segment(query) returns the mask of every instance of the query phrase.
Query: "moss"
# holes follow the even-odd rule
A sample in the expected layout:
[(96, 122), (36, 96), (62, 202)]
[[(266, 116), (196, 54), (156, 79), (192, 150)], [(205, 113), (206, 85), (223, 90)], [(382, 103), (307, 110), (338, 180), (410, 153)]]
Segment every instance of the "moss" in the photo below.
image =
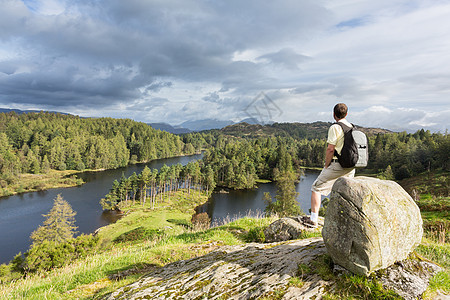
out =
[(184, 288), (186, 289), (179, 290), (177, 294), (175, 296), (183, 298), (183, 296), (192, 290), (191, 288)]
[(333, 270), (334, 264), (330, 256), (326, 254), (318, 256), (315, 260), (314, 259), (311, 263), (311, 269), (315, 271), (312, 271), (317, 274), (324, 280), (333, 280), (335, 277), (334, 273), (333, 275)]
[(331, 282), (331, 284), (326, 292), (327, 298), (324, 299), (351, 299), (355, 298), (360, 299), (371, 299), (375, 300), (382, 299), (403, 299), (393, 291), (384, 289), (377, 276), (376, 272), (370, 276), (352, 275), (343, 275), (339, 276), (333, 273), (334, 264), (330, 256), (326, 254), (319, 256), (308, 265), (301, 264), (298, 268), (298, 276), (304, 276), (302, 278), (310, 274), (318, 274), (323, 280)]
[(296, 276), (300, 276), (298, 277), (303, 278), (303, 276), (307, 276), (306, 275), (311, 273), (311, 269), (308, 265), (304, 264), (298, 264), (298, 268)]
[(203, 281), (198, 281), (195, 283), (195, 287), (199, 288), (200, 289), (205, 288), (203, 287), (207, 286), (212, 283), (212, 280), (201, 280)]
[(297, 277), (291, 277), (288, 282), (288, 284), (289, 288), (291, 286), (299, 288), (303, 287), (305, 283), (301, 278)]
[(257, 299), (266, 300), (275, 300), (282, 299), (287, 292), (287, 287), (282, 287), (269, 292), (268, 292), (264, 294), (260, 297)]
[(264, 245), (264, 249), (269, 249), (285, 244), (292, 242), (290, 241), (285, 241), (283, 242), (272, 243), (270, 244)]

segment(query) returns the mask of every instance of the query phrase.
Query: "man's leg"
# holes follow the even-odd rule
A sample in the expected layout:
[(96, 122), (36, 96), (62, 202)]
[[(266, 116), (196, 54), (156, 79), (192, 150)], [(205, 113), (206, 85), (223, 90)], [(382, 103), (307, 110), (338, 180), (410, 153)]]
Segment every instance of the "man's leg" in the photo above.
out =
[(321, 203), (321, 198), (322, 194), (327, 196), (331, 191), (332, 187), (337, 178), (344, 176), (354, 177), (355, 169), (344, 169), (337, 163), (332, 162), (328, 168), (324, 168), (317, 178), (314, 182), (311, 189), (311, 216), (309, 222), (317, 224), (318, 220), (318, 215)]
[(315, 223), (319, 222), (318, 221), (318, 215), (321, 203), (321, 194), (317, 192), (313, 191), (311, 193), (311, 218), (309, 219)]

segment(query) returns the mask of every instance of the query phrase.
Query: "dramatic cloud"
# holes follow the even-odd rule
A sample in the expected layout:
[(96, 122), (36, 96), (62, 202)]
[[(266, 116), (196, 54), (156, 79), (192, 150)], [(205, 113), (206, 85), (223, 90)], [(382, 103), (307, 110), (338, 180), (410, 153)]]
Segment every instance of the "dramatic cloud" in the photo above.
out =
[(415, 130), (422, 127), (443, 131), (449, 127), (448, 114), (450, 51), (450, 5), (447, 1), (397, 0), (368, 1), (364, 0), (318, 1), (313, 0), (249, 1), (226, 0), (218, 1), (176, 0), (156, 1), (134, 0), (67, 1), (61, 0), (0, 0), (0, 106), (9, 108), (58, 110), (85, 116), (106, 116), (132, 118), (139, 121), (181, 123), (188, 120), (211, 118), (238, 120), (248, 117), (244, 110), (263, 91), (282, 111), (275, 121), (312, 122), (318, 120), (332, 121), (330, 111), (337, 101), (348, 103), (356, 123), (365, 126), (378, 126), (398, 130)]

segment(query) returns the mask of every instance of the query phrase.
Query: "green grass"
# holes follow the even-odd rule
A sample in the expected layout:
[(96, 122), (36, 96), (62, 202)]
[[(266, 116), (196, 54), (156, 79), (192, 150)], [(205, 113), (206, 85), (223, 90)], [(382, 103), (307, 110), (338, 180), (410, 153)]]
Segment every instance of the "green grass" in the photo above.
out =
[(273, 181), (266, 179), (256, 179), (256, 183), (263, 183), (264, 184), (265, 183), (269, 183)]
[(431, 194), (422, 194), (419, 199), (415, 200), (420, 208), (425, 211), (433, 211), (448, 212), (450, 209), (450, 197), (440, 196), (434, 196)]
[[(145, 269), (149, 264), (159, 267), (171, 262), (187, 259), (206, 254), (220, 245), (233, 245), (244, 243), (224, 226), (197, 232), (189, 231), (176, 235), (168, 235), (162, 239), (137, 243), (123, 243), (110, 245), (108, 251), (91, 256), (67, 266), (46, 274), (33, 275), (28, 278), (19, 280), (9, 285), (3, 285), (0, 290), (0, 299), (89, 299), (102, 296), (134, 281), (142, 274), (139, 273), (133, 276), (125, 276), (120, 282), (109, 279), (112, 275), (116, 275), (123, 271), (133, 269)], [(247, 226), (236, 221), (230, 227), (245, 227)], [(103, 284), (95, 284), (99, 281)]]
[(369, 299), (373, 300), (384, 299), (402, 299), (393, 291), (384, 289), (380, 281), (374, 276), (349, 275), (343, 274), (339, 276), (333, 272), (333, 262), (331, 258), (327, 253), (318, 257), (308, 265), (302, 264), (298, 266), (297, 276), (303, 281), (307, 280), (310, 275), (316, 274), (320, 276), (322, 280), (328, 281), (334, 283), (333, 288), (329, 290), (323, 295), (324, 299)]
[[(264, 227), (273, 222), (275, 218), (246, 218), (235, 220), (217, 227), (203, 230), (196, 230), (192, 228), (190, 221), (196, 205), (206, 202), (206, 195), (191, 191), (191, 195), (187, 195), (186, 191), (181, 191), (159, 203), (155, 210), (137, 205), (127, 208), (125, 217), (114, 224), (104, 227), (99, 233), (103, 247), (98, 253), (76, 261), (64, 267), (46, 273), (32, 274), (25, 278), (9, 283), (0, 285), (0, 299), (97, 299), (123, 286), (131, 283), (150, 270), (175, 261), (187, 259), (206, 254), (222, 245), (234, 245), (244, 243), (249, 230), (256, 227)], [(139, 240), (127, 240), (123, 242), (112, 242), (119, 237), (134, 230), (142, 231), (142, 228), (149, 230), (159, 230), (161, 234)]]
[(435, 197), (444, 196), (448, 197), (450, 193), (450, 179), (448, 171), (441, 170), (439, 171), (429, 172), (425, 172), (417, 176), (411, 178), (405, 179), (400, 181), (400, 185), (407, 191), (411, 194), (424, 195), (429, 194)]
[(450, 243), (442, 243), (431, 240), (424, 238), (421, 244), (416, 250), (417, 253), (421, 255), (427, 259), (432, 261), (436, 263), (444, 269), (430, 280), (430, 285), (428, 289), (426, 294), (431, 296), (428, 298), (431, 298), (437, 291), (441, 291), (450, 294)]
[(420, 209), (423, 221), (424, 233), (424, 237), (422, 242), (416, 250), (417, 253), (430, 260), (440, 265), (444, 269), (430, 280), (430, 284), (424, 296), (425, 299), (432, 299), (438, 291), (450, 294), (450, 208), (449, 185), (449, 172), (443, 171), (439, 171), (430, 173), (426, 172), (418, 176), (401, 181), (400, 184), (412, 195)]
[(76, 177), (76, 174), (81, 172), (72, 170), (60, 171), (54, 170), (50, 170), (44, 174), (21, 174), (16, 177), (4, 188), (0, 187), (0, 197), (7, 196), (27, 192), (40, 191), (55, 188), (60, 188), (77, 186), (83, 184), (83, 180)]
[(169, 197), (166, 196), (162, 202), (158, 196), (157, 209), (154, 210), (150, 208), (150, 204), (144, 207), (137, 203), (133, 206), (127, 207), (123, 209), (126, 217), (119, 220), (115, 223), (105, 227), (100, 230), (100, 234), (104, 241), (109, 242), (114, 240), (120, 236), (137, 228), (142, 227), (146, 229), (160, 229), (170, 235), (179, 234), (184, 232), (186, 225), (190, 224), (190, 219), (195, 212), (194, 208), (199, 205), (207, 201), (207, 196), (203, 193), (196, 191), (191, 191), (189, 195), (186, 190), (181, 190)]

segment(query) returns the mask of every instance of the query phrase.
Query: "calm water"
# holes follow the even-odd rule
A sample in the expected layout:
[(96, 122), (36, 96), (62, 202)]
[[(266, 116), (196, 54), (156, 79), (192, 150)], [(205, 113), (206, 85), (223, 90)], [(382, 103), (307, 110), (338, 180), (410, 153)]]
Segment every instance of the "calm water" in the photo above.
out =
[[(47, 214), (53, 205), (53, 201), (57, 194), (61, 194), (64, 199), (68, 201), (77, 213), (75, 217), (79, 233), (91, 233), (100, 227), (110, 224), (116, 220), (113, 214), (103, 212), (98, 201), (108, 193), (113, 181), (120, 178), (123, 172), (128, 177), (134, 172), (139, 173), (146, 166), (158, 169), (165, 164), (170, 165), (180, 163), (185, 166), (189, 161), (200, 159), (202, 155), (189, 156), (156, 160), (146, 164), (138, 164), (118, 169), (99, 172), (89, 172), (78, 175), (87, 183), (79, 187), (55, 189), (0, 198), (0, 240), (2, 245), (0, 249), (0, 263), (8, 262), (19, 252), (26, 252), (31, 242), (29, 236), (44, 220), (43, 214)], [(265, 206), (263, 199), (263, 192), (269, 192), (274, 196), (276, 192), (276, 184), (270, 183), (268, 184), (260, 184), (258, 189), (247, 191), (231, 191), (227, 194), (215, 193), (205, 208), (215, 221), (220, 220), (228, 216), (235, 217), (247, 215), (250, 211), (252, 216), (258, 211), (263, 211)], [(305, 212), (309, 211), (310, 187), (318, 173), (312, 172), (306, 172), (305, 176), (297, 186), (297, 190), (300, 194), (298, 201)]]
[(146, 164), (138, 164), (113, 170), (108, 170), (100, 172), (87, 172), (79, 175), (86, 183), (79, 187), (67, 188), (53, 189), (45, 191), (28, 193), (0, 198), (0, 239), (1, 243), (0, 252), (0, 263), (4, 263), (9, 261), (19, 252), (25, 253), (31, 243), (29, 236), (45, 219), (42, 215), (48, 213), (53, 205), (54, 198), (59, 194), (67, 201), (78, 214), (75, 216), (77, 229), (79, 233), (91, 233), (100, 227), (115, 221), (114, 215), (110, 213), (103, 213), (99, 201), (108, 193), (113, 181), (120, 178), (123, 172), (128, 178), (133, 172), (140, 173), (146, 165), (151, 169), (155, 168), (158, 169), (165, 164), (170, 165), (180, 163), (185, 166), (189, 161), (201, 159), (202, 155), (196, 155), (156, 160)]
[[(221, 193), (215, 192), (207, 203), (200, 210), (208, 212), (213, 222), (221, 223), (223, 219), (233, 219), (245, 216), (255, 216), (260, 215), (264, 212), (265, 206), (263, 199), (264, 192), (269, 192), (274, 200), (276, 192), (276, 183), (267, 183), (265, 184), (259, 184), (257, 189), (243, 191), (225, 190), (229, 193)], [(296, 186), (296, 189), (299, 194), (297, 200), (299, 203), (302, 210), (306, 213), (308, 213), (310, 208), (310, 201), (311, 193), (310, 189), (313, 182), (317, 177), (319, 171), (311, 171), (307, 170), (301, 180)]]

